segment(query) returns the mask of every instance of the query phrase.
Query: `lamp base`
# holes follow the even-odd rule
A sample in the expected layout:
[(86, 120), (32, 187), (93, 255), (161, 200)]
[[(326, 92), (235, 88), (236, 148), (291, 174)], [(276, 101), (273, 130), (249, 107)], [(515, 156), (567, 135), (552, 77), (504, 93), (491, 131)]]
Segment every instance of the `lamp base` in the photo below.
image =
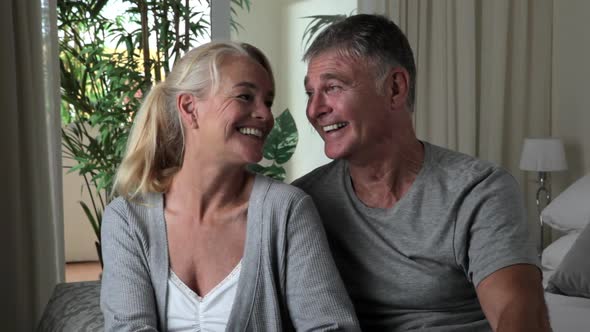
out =
[[(547, 189), (549, 180), (547, 172), (538, 172), (538, 180), (539, 186), (536, 192), (536, 201), (537, 211), (539, 218), (540, 233), (539, 246), (539, 258), (541, 258), (544, 247), (544, 222), (541, 214), (543, 209), (551, 202), (551, 194), (548, 188)], [(545, 199), (545, 203), (542, 207), (541, 202), (541, 198), (544, 193)]]

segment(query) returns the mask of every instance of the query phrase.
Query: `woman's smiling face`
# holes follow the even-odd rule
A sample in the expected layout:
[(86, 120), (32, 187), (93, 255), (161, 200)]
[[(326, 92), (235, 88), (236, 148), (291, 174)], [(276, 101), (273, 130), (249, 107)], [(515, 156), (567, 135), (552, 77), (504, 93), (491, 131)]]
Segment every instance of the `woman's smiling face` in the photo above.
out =
[(258, 63), (248, 56), (229, 56), (223, 60), (219, 70), (219, 82), (216, 90), (211, 92), (208, 97), (196, 101), (199, 122), (198, 136), (199, 145), (216, 153), (217, 157), (229, 163), (246, 164), (255, 163), (261, 160), (264, 141), (274, 125), (274, 120), (271, 110), (274, 97), (274, 90), (273, 81), (268, 72)]

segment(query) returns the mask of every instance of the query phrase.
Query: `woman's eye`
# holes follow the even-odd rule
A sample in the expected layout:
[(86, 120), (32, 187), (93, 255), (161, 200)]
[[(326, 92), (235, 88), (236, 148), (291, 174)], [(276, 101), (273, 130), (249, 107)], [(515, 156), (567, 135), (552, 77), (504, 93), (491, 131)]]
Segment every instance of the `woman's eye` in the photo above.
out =
[(241, 99), (245, 101), (251, 101), (252, 99), (252, 95), (246, 94), (242, 94), (237, 96), (238, 99)]
[(265, 104), (266, 107), (271, 108), (273, 104), (273, 101), (266, 101)]

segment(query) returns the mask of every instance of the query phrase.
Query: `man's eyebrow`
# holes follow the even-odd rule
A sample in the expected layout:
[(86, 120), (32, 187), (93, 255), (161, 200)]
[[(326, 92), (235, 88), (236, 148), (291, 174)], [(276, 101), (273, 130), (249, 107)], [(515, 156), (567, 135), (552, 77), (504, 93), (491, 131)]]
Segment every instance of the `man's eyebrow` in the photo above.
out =
[[(331, 79), (335, 79), (340, 81), (346, 84), (350, 83), (349, 81), (345, 79), (340, 75), (339, 75), (332, 73), (324, 73), (320, 75), (320, 80), (322, 81), (326, 81)], [(309, 78), (307, 75), (304, 79), (304, 86), (307, 86), (309, 79)]]
[(339, 80), (344, 82), (342, 76), (332, 73), (323, 73), (325, 74), (321, 74), (320, 77), (321, 80), (327, 80), (334, 79)]

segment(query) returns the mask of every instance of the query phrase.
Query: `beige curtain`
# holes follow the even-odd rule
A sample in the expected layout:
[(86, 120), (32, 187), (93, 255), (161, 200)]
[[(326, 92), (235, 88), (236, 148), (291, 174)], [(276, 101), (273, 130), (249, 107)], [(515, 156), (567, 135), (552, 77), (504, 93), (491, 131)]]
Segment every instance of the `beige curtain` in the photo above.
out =
[(55, 9), (57, 0), (5, 0), (0, 2), (0, 109), (2, 113), (0, 124), (0, 150), (2, 154), (0, 169), (2, 176), (0, 207), (2, 218), (0, 233), (0, 261), (3, 265), (0, 280), (1, 293), (0, 323), (4, 331), (33, 331), (56, 283), (64, 280), (62, 203), (61, 192), (61, 145), (60, 132), (57, 34)]
[(359, 11), (385, 14), (393, 19), (407, 34), (414, 51), (417, 64), (417, 103), (414, 117), (417, 136), (430, 142), (498, 163), (508, 169), (520, 182), (525, 195), (530, 223), (535, 225), (533, 237), (537, 237), (538, 227), (533, 195), (536, 186), (534, 182), (536, 174), (528, 174), (518, 169), (523, 138), (529, 136), (549, 136), (551, 128), (551, 85), (553, 0), (372, 0), (359, 1)]

